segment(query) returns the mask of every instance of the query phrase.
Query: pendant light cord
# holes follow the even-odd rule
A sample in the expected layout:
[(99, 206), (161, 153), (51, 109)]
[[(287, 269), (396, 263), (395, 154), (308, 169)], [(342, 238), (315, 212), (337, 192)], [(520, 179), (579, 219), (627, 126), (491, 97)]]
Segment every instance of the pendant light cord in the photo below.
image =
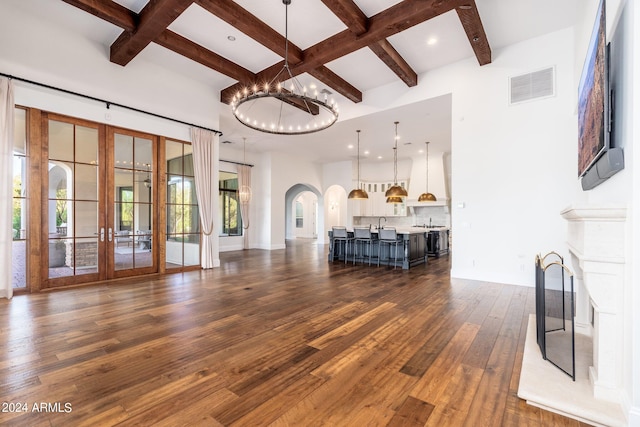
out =
[(358, 184), (358, 188), (360, 188), (360, 161), (359, 156), (360, 150), (359, 152), (360, 138), (360, 130), (357, 130), (357, 174)]
[(426, 193), (428, 193), (429, 187), (428, 189), (429, 173), (429, 143), (427, 140), (426, 145)]
[(398, 137), (397, 133), (398, 121), (396, 121), (395, 123), (394, 121), (395, 127), (395, 135), (394, 156), (394, 185), (398, 186), (397, 185), (397, 143)]

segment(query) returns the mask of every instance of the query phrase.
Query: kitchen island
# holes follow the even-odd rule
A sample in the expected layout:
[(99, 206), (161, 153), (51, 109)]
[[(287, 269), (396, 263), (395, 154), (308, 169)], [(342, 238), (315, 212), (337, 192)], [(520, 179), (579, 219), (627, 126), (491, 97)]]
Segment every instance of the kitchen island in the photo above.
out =
[[(396, 260), (395, 246), (385, 245), (379, 248), (378, 233), (377, 229), (371, 229), (373, 240), (371, 245), (366, 245), (358, 246), (358, 255), (355, 259), (355, 263), (359, 263), (367, 265), (387, 265), (399, 267), (406, 269), (419, 265), (427, 263), (428, 257), (427, 244), (428, 234), (428, 230), (423, 228), (405, 227), (407, 228), (396, 228), (398, 244), (397, 265)], [(346, 245), (340, 241), (334, 241), (333, 236), (333, 232), (329, 230), (330, 249), (328, 257), (329, 262), (339, 261), (344, 262), (350, 263), (354, 263), (354, 252), (355, 246), (353, 241)], [(353, 237), (353, 230), (348, 230), (348, 236)], [(380, 248), (380, 257), (378, 260), (378, 252)]]

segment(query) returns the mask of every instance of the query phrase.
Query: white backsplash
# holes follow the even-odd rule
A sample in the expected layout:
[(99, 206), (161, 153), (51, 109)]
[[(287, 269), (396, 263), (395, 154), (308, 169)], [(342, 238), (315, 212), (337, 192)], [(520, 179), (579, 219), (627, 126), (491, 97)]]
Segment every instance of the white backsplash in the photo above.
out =
[[(426, 207), (408, 208), (408, 215), (404, 216), (390, 216), (386, 217), (386, 221), (382, 221), (383, 225), (399, 227), (408, 227), (416, 225), (429, 225), (451, 227), (451, 217), (447, 206), (434, 206)], [(358, 226), (367, 225), (377, 226), (380, 216), (357, 216), (353, 218), (353, 224)]]

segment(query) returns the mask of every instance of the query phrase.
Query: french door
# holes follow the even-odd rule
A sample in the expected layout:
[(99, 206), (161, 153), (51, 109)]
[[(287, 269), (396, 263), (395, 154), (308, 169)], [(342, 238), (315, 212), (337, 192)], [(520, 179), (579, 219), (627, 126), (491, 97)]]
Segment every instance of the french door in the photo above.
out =
[(84, 283), (119, 277), (158, 272), (157, 249), (158, 243), (154, 236), (157, 220), (156, 198), (157, 188), (156, 181), (157, 137), (140, 133), (115, 129), (100, 124), (44, 113), (42, 130), (45, 142), (44, 149), (48, 155), (42, 157), (42, 169), (46, 170), (45, 179), (42, 186), (44, 203), (41, 212), (43, 255), (49, 259), (41, 265), (44, 288)]
[(107, 223), (108, 269), (110, 277), (124, 277), (133, 275), (154, 273), (158, 271), (157, 251), (158, 241), (155, 231), (158, 220), (157, 197), (158, 186), (156, 180), (157, 137), (133, 131), (107, 128), (108, 150), (107, 199)]

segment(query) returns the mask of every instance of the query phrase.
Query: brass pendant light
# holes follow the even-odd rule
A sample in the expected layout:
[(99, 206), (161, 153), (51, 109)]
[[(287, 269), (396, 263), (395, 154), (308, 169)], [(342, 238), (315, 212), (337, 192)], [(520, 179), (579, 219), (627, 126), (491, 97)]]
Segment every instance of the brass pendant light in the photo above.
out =
[(437, 200), (436, 196), (428, 191), (428, 187), (429, 165), (429, 160), (428, 147), (430, 142), (428, 140), (426, 143), (426, 192), (421, 194), (418, 199), (419, 202), (432, 201), (437, 201)]
[(407, 191), (402, 187), (398, 185), (397, 180), (397, 146), (398, 136), (397, 129), (399, 121), (394, 122), (395, 126), (394, 151), (394, 185), (389, 188), (385, 193), (386, 201), (388, 203), (402, 203), (403, 199), (408, 196)]
[(348, 195), (348, 199), (368, 199), (368, 195), (366, 191), (360, 188), (360, 169), (359, 146), (359, 142), (360, 130), (357, 130), (357, 151), (358, 149), (357, 156), (357, 188), (352, 190)]

